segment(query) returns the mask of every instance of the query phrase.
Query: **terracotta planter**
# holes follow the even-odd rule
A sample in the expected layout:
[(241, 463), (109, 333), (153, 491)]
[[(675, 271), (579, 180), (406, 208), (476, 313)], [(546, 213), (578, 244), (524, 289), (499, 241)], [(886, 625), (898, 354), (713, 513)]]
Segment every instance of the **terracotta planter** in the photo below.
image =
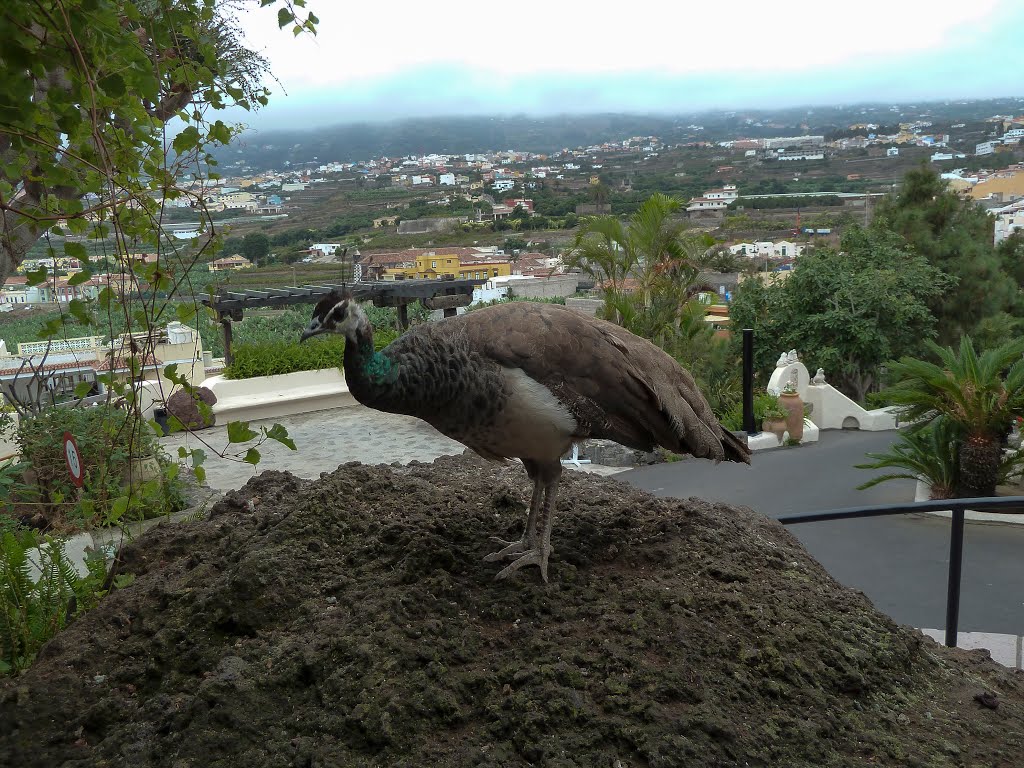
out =
[(788, 413), (785, 421), (790, 439), (798, 441), (802, 440), (804, 427), (804, 405), (802, 399), (798, 394), (788, 394), (784, 393), (779, 398), (779, 406)]

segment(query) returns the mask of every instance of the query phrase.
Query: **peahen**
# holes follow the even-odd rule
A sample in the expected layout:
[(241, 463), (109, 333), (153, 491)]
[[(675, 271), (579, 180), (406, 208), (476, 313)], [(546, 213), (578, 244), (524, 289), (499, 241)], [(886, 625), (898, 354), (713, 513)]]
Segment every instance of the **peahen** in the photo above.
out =
[(526, 565), (538, 565), (546, 582), (554, 506), (562, 468), (561, 458), (576, 440), (604, 437), (635, 449), (651, 450), (656, 446), (700, 457), (749, 463), (749, 449), (740, 439), (722, 429), (690, 374), (660, 348), (620, 327), (557, 305), (523, 302), (501, 304), (437, 322), (416, 326), (379, 352), (374, 349), (373, 328), (360, 304), (350, 296), (333, 292), (318, 303), (302, 340), (327, 332), (345, 335), (344, 372), (350, 392), (360, 403), (379, 410), (416, 416), (489, 460), (520, 459), (534, 485), (524, 536), (484, 558), (489, 561), (513, 559), (495, 578), (503, 579)]

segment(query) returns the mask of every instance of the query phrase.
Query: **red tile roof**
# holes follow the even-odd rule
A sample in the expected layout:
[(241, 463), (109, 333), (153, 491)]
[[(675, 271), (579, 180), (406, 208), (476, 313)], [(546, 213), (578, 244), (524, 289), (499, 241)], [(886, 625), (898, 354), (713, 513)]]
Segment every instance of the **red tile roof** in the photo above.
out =
[[(69, 361), (61, 363), (48, 363), (42, 366), (42, 370), (47, 372), (49, 371), (66, 370), (91, 367), (93, 361)], [(17, 374), (19, 371), (25, 374), (30, 374), (37, 367), (31, 367), (26, 363), (23, 367), (19, 357), (16, 364), (12, 365), (8, 364), (8, 367), (0, 368), (0, 375), (6, 375)]]
[[(128, 356), (119, 355), (115, 357), (107, 357), (102, 360), (95, 360), (87, 363), (93, 368), (98, 371), (122, 371), (129, 370), (130, 366)], [(156, 367), (161, 365), (160, 361), (156, 359), (152, 353), (147, 353), (144, 358), (143, 367), (148, 368)]]

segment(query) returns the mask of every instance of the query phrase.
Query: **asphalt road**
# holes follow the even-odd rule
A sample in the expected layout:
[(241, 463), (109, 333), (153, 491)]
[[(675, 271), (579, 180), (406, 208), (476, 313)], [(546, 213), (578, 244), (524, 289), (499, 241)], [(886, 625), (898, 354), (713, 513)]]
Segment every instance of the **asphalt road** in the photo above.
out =
[[(883, 451), (896, 440), (896, 432), (831, 431), (822, 432), (819, 443), (754, 453), (751, 467), (692, 459), (640, 468), (619, 474), (615, 478), (662, 496), (693, 497), (747, 506), (773, 518), (787, 513), (910, 501), (914, 492), (912, 481), (890, 481), (861, 492), (855, 489), (874, 473), (853, 466), (864, 461), (866, 452)], [(940, 629), (944, 628), (949, 541), (949, 520), (925, 515), (904, 515), (879, 518), (793, 525), (788, 528), (839, 582), (864, 592), (878, 608), (901, 623), (917, 627)], [(1024, 524), (966, 523), (959, 631), (1024, 635)]]

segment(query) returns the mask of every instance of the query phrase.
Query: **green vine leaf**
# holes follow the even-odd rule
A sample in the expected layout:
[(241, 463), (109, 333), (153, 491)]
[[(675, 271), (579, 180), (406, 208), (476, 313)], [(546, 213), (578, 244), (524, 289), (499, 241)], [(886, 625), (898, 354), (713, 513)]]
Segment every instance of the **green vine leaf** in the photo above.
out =
[(275, 423), (266, 433), (267, 438), (274, 440), (284, 445), (293, 451), (297, 450), (296, 446), (293, 440), (288, 437), (287, 429), (279, 423)]
[(248, 422), (234, 421), (227, 424), (228, 441), (233, 444), (248, 442), (258, 437), (259, 433), (251, 429)]

